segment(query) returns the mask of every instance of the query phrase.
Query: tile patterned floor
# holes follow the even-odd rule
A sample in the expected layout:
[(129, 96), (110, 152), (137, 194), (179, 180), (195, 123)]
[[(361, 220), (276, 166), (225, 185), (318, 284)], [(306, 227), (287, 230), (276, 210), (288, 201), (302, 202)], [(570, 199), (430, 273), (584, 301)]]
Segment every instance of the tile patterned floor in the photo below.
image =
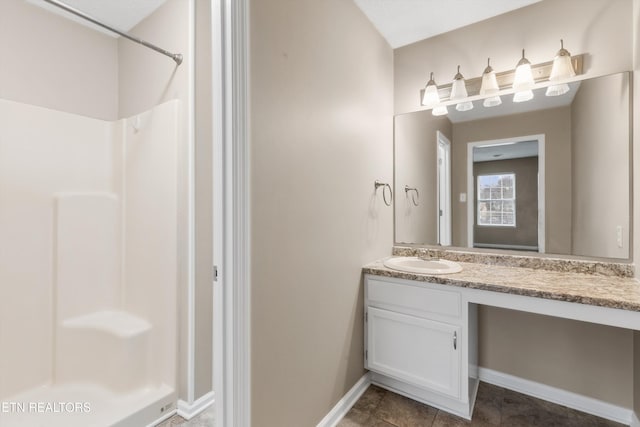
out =
[(215, 407), (212, 405), (200, 414), (188, 421), (178, 415), (175, 415), (159, 424), (155, 427), (214, 427), (215, 421), (214, 411)]
[(481, 382), (471, 422), (372, 385), (363, 395), (337, 427), (461, 427), (465, 426), (482, 427), (622, 427), (623, 425), (505, 389)]
[[(472, 421), (468, 421), (372, 385), (363, 395), (337, 427), (518, 427), (623, 427), (623, 425), (518, 393), (481, 382)], [(177, 415), (161, 423), (156, 427), (214, 427), (215, 418), (213, 406), (188, 421)], [(281, 426), (285, 427), (301, 427), (299, 426)]]

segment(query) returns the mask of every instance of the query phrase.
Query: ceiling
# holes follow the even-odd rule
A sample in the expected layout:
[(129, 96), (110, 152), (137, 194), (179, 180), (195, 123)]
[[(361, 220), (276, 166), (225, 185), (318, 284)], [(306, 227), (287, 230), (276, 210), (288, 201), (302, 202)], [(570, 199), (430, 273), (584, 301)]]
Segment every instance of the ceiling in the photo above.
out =
[(480, 21), (535, 3), (542, 0), (354, 0), (377, 29), (394, 49), (406, 45)]
[[(102, 22), (125, 32), (129, 31), (146, 17), (150, 15), (167, 0), (60, 0), (60, 1), (81, 11), (93, 17)], [(28, 0), (28, 1), (60, 15), (89, 27), (110, 35), (116, 37), (117, 35), (101, 28), (45, 2), (42, 0)]]
[(473, 147), (473, 163), (501, 160), (534, 157), (538, 156), (538, 143), (537, 139), (532, 141), (523, 141), (510, 143), (490, 144), (485, 146)]

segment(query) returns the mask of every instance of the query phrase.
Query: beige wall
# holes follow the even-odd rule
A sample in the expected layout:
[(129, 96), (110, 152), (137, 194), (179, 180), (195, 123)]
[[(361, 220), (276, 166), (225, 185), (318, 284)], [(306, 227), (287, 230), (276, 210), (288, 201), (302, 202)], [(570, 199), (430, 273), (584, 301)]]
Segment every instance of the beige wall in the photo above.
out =
[(213, 286), (212, 267), (213, 247), (212, 210), (213, 197), (212, 130), (212, 87), (211, 2), (207, 0), (196, 0), (195, 5), (196, 20), (195, 24), (196, 30), (195, 42), (196, 56), (195, 61), (196, 66), (195, 73), (196, 82), (195, 107), (195, 190), (196, 194), (195, 207), (196, 248), (195, 309), (195, 357), (195, 398), (200, 397), (213, 389), (212, 379), (213, 335)]
[(361, 270), (363, 264), (390, 253), (392, 242), (392, 208), (384, 205), (381, 193), (374, 194), (374, 181), (392, 182), (392, 100), (392, 50), (352, 1), (338, 0), (312, 1), (256, 0), (251, 2), (250, 20), (251, 210), (251, 317), (252, 421), (257, 427), (312, 426), (319, 422), (365, 372), (363, 366), (363, 289)]
[[(170, 0), (134, 28), (130, 32), (172, 52), (184, 54), (184, 62), (178, 67), (171, 59), (126, 40), (119, 40), (119, 113), (121, 117), (132, 116), (167, 100), (176, 99), (180, 101), (180, 141), (178, 149), (179, 201), (178, 237), (179, 323), (179, 397), (187, 401), (188, 301), (187, 229), (188, 163), (189, 125), (194, 113), (191, 107), (193, 100), (189, 90), (190, 75), (195, 59), (190, 56), (189, 47), (190, 32), (194, 31), (190, 23), (190, 0)], [(211, 233), (210, 207), (208, 206), (210, 182), (210, 131), (207, 127), (207, 95), (206, 68), (200, 68), (198, 76), (200, 84), (204, 85), (202, 93), (196, 102), (201, 109), (195, 150), (198, 156), (196, 167), (198, 199), (196, 231), (199, 236), (196, 242), (197, 254), (195, 301), (196, 305), (195, 346), (196, 352), (195, 381), (196, 399), (211, 389), (212, 383), (211, 366), (212, 324), (211, 320), (212, 302), (210, 273), (204, 272), (211, 269), (210, 243)], [(207, 61), (207, 39), (206, 17), (200, 16), (197, 21), (201, 26), (198, 33), (200, 51), (203, 55), (201, 65)], [(203, 0), (196, 0), (201, 14), (207, 14)]]
[(22, 0), (1, 0), (0, 5), (0, 50), (2, 57), (0, 68), (0, 98), (106, 120), (115, 120), (118, 116), (118, 44), (116, 39), (90, 29)]
[(515, 174), (516, 218), (515, 227), (504, 227), (478, 226), (477, 214), (478, 210), (477, 196), (474, 201), (474, 211), (475, 215), (474, 226), (474, 243), (479, 244), (538, 246), (538, 157), (521, 158), (481, 162), (474, 162), (474, 189), (478, 188), (477, 179), (478, 175), (487, 175), (505, 173), (511, 173)]
[[(572, 199), (573, 254), (591, 256), (615, 258), (629, 258), (629, 204), (630, 188), (629, 176), (630, 130), (628, 124), (630, 112), (629, 85), (629, 74), (616, 74), (609, 76), (583, 81), (575, 97), (571, 110), (572, 142), (572, 154), (573, 158), (572, 177), (573, 186)], [(621, 248), (617, 241), (617, 227), (621, 227), (623, 238)]]
[[(395, 190), (395, 242), (403, 243), (436, 244), (438, 236), (437, 207), (437, 160), (438, 150), (437, 131), (440, 131), (451, 141), (451, 123), (447, 117), (434, 117), (429, 110), (413, 113), (396, 116), (394, 120), (394, 163), (402, 167), (395, 167), (394, 174)], [(413, 192), (408, 194), (404, 192), (405, 185), (419, 190), (418, 206), (414, 205), (411, 199)]]
[(545, 134), (545, 230), (546, 252), (554, 254), (571, 254), (571, 198), (566, 196), (572, 192), (571, 167), (571, 113), (568, 107), (559, 108), (488, 119), (458, 123), (453, 125), (452, 164), (453, 246), (467, 246), (467, 204), (459, 201), (459, 193), (467, 193), (467, 146), (469, 142), (483, 141), (539, 134)]
[(496, 308), (481, 306), (479, 310), (479, 360), (480, 366), (587, 396), (628, 408), (633, 406), (633, 334), (631, 330)]
[[(638, 24), (638, 7), (632, 15), (632, 0), (584, 0), (554, 0), (545, 1), (457, 30), (398, 49), (394, 50), (394, 94), (396, 114), (418, 110), (418, 91), (425, 86), (428, 73), (433, 70), (437, 82), (444, 83), (453, 77), (456, 65), (460, 65), (466, 76), (480, 76), (489, 55), (493, 66), (498, 71), (514, 68), (522, 48), (526, 49), (527, 56), (533, 64), (550, 60), (558, 48), (558, 39), (563, 38), (566, 46), (573, 54), (587, 53), (585, 70), (591, 77), (629, 70), (633, 67), (632, 43), (632, 16)], [(493, 309), (486, 308), (480, 322), (480, 329), (495, 333), (481, 337), (481, 365), (526, 378), (545, 376), (548, 369), (561, 373), (552, 381), (555, 386), (586, 395), (594, 394), (594, 387), (606, 390), (622, 390), (622, 393), (611, 392), (601, 398), (606, 401), (630, 407), (633, 388), (633, 361), (622, 363), (617, 355), (607, 354), (600, 357), (582, 351), (599, 331), (596, 325), (574, 323), (554, 318), (550, 323), (551, 327), (537, 318), (530, 318), (524, 313), (510, 312), (501, 316)], [(540, 366), (535, 356), (519, 350), (515, 366), (497, 355), (511, 354), (518, 345), (501, 341), (495, 337), (515, 324), (527, 325), (530, 330), (543, 331), (559, 329), (565, 331), (567, 339), (561, 343), (566, 348), (561, 353), (554, 350), (554, 341), (545, 335), (538, 334), (527, 337), (528, 344), (554, 353), (558, 356), (550, 361), (551, 366)], [(631, 350), (632, 334), (616, 330), (608, 341), (611, 348)], [(592, 387), (577, 383), (576, 379), (587, 379), (595, 376), (601, 379), (600, 383)], [(579, 355), (581, 360), (579, 364), (567, 354)], [(554, 180), (557, 185), (566, 185), (566, 181)], [(561, 237), (568, 231), (559, 230)], [(636, 213), (635, 225), (639, 223)], [(454, 186), (457, 176), (454, 171)]]

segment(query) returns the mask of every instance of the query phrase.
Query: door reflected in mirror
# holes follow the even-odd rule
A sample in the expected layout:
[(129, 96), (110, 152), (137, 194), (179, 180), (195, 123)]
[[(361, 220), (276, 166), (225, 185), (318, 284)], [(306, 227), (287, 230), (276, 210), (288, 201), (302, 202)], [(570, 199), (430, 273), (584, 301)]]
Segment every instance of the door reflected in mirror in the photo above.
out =
[[(629, 72), (573, 82), (567, 95), (545, 98), (543, 88), (535, 92), (533, 102), (516, 104), (505, 102), (500, 107), (482, 108), (436, 117), (426, 110), (396, 116), (394, 149), (396, 198), (395, 205), (395, 240), (397, 244), (438, 245), (471, 248), (506, 249), (554, 254), (629, 259), (630, 193), (630, 101)], [(415, 194), (419, 194), (419, 204), (413, 201)]]

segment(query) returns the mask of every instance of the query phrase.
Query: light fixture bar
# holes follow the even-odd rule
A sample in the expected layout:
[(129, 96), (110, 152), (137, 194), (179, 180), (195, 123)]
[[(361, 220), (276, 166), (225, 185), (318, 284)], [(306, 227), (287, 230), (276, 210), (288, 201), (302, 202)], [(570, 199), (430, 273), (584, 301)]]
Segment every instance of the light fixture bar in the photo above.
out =
[[(537, 64), (531, 66), (534, 81), (537, 83), (548, 80), (551, 74), (553, 61)], [(511, 88), (514, 80), (515, 70), (509, 70), (502, 72), (496, 73), (496, 77), (500, 90)], [(469, 98), (479, 94), (482, 81), (482, 77), (478, 77), (466, 80), (466, 86)], [(447, 102), (450, 98), (452, 83), (437, 86), (440, 99), (441, 102)], [(581, 54), (570, 57), (577, 76), (583, 74), (583, 65), (584, 55)], [(424, 87), (420, 92), (419, 102), (421, 103), (424, 95)]]

